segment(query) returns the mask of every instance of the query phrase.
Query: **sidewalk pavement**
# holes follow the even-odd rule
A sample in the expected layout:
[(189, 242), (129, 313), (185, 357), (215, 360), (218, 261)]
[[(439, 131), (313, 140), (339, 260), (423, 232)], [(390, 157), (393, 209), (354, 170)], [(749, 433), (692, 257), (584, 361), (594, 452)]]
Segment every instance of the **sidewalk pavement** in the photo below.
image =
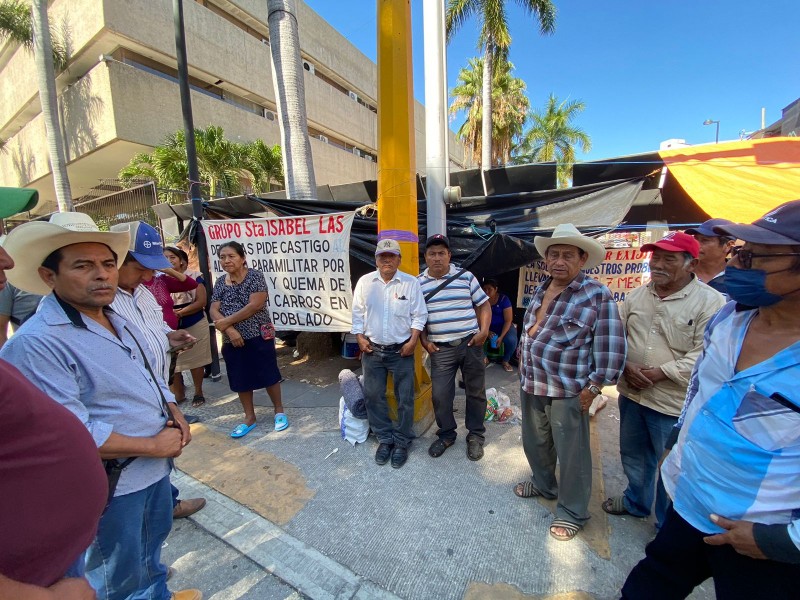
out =
[[(259, 425), (242, 440), (232, 440), (228, 433), (241, 421), (241, 405), (224, 380), (203, 383), (207, 404), (199, 409), (183, 405), (183, 411), (199, 416), (203, 422), (192, 426), (193, 442), (178, 460), (174, 481), (185, 498), (205, 496), (209, 505), (185, 521), (177, 523), (164, 554), (179, 570), (174, 587), (205, 587), (206, 598), (293, 598), (292, 589), (309, 598), (437, 600), (489, 598), (507, 600), (527, 598), (569, 600), (616, 598), (628, 572), (643, 557), (644, 547), (655, 534), (653, 519), (607, 516), (598, 505), (608, 496), (621, 493), (625, 485), (618, 453), (618, 413), (614, 388), (606, 388), (610, 403), (592, 419), (594, 467), (591, 520), (572, 542), (558, 542), (547, 534), (555, 502), (516, 498), (511, 488), (531, 475), (522, 451), (519, 424), (487, 423), (485, 457), (476, 463), (466, 459), (463, 390), (457, 390), (456, 403), (459, 439), (440, 459), (431, 458), (426, 450), (435, 438), (435, 425), (413, 443), (408, 463), (400, 469), (377, 465), (373, 458), (377, 443), (373, 436), (355, 448), (342, 439), (338, 421), (339, 385), (335, 380), (323, 388), (291, 380), (282, 382), (283, 401), (291, 426), (283, 432), (273, 432), (271, 404), (263, 390), (255, 395)], [(506, 392), (515, 407), (519, 405), (519, 376), (494, 365), (487, 368), (485, 385)], [(712, 599), (714, 586), (707, 582), (691, 598)], [(360, 362), (344, 361), (358, 373)]]

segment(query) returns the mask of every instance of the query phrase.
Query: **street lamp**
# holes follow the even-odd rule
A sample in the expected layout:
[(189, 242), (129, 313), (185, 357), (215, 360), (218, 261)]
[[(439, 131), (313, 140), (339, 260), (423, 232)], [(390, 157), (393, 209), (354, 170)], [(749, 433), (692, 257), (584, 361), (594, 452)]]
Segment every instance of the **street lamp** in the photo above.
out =
[(715, 143), (719, 143), (719, 127), (720, 121), (718, 120), (714, 120), (708, 119), (703, 122), (703, 125), (708, 125), (715, 124), (716, 128)]

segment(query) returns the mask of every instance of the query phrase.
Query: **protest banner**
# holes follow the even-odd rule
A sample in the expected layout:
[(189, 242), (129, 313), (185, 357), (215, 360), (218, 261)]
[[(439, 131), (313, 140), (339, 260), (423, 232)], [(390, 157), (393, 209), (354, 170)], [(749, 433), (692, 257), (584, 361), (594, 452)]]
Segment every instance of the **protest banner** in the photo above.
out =
[[(623, 302), (626, 294), (648, 282), (650, 278), (649, 261), (649, 252), (641, 252), (638, 248), (627, 248), (623, 249), (608, 249), (603, 263), (597, 267), (583, 272), (601, 282), (607, 286), (616, 302)], [(543, 259), (538, 259), (520, 269), (517, 303), (517, 307), (526, 308), (534, 292), (548, 276)]]
[(350, 281), (349, 242), (354, 212), (319, 215), (254, 219), (209, 220), (202, 221), (206, 237), (213, 279), (225, 274), (218, 261), (219, 248), (224, 242), (235, 241), (244, 245), (248, 267), (264, 272), (269, 294), (269, 313), (275, 328), (282, 331), (349, 332), (351, 327), (352, 291)]

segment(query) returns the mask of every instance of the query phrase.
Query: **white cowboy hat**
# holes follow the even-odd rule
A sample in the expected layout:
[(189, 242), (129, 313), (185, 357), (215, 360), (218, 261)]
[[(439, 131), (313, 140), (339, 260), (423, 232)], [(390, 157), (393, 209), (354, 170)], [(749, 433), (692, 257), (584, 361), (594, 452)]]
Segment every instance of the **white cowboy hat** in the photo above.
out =
[(595, 239), (582, 235), (573, 224), (568, 223), (557, 225), (550, 237), (538, 236), (534, 237), (534, 243), (539, 254), (544, 258), (548, 248), (552, 245), (571, 245), (579, 248), (588, 254), (588, 258), (583, 268), (587, 270), (596, 267), (602, 263), (605, 257), (606, 252), (604, 246)]
[(6, 273), (8, 281), (17, 288), (34, 294), (47, 295), (52, 291), (39, 276), (38, 268), (51, 253), (66, 246), (79, 243), (92, 242), (106, 244), (117, 256), (117, 267), (121, 266), (127, 254), (130, 238), (129, 232), (101, 232), (89, 215), (77, 212), (53, 213), (49, 222), (36, 221), (25, 223), (13, 229), (3, 241), (3, 247), (15, 262), (15, 267)]

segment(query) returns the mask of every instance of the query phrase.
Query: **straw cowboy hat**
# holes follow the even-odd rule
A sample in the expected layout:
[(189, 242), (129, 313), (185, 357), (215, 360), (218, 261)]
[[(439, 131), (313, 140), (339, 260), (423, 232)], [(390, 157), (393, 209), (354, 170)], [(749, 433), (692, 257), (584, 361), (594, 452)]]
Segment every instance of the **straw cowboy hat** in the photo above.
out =
[(8, 234), (3, 242), (3, 247), (15, 262), (15, 267), (7, 272), (7, 280), (17, 288), (34, 294), (47, 295), (52, 291), (39, 276), (38, 269), (46, 258), (54, 251), (69, 245), (87, 242), (101, 243), (107, 245), (117, 256), (117, 267), (121, 266), (127, 254), (130, 237), (129, 232), (101, 232), (89, 215), (77, 212), (53, 213), (49, 222), (34, 221), (23, 224), (15, 228)]
[(568, 223), (558, 225), (554, 230), (550, 237), (538, 236), (534, 237), (534, 243), (537, 250), (542, 257), (545, 257), (548, 248), (552, 245), (570, 245), (578, 247), (588, 254), (588, 258), (583, 268), (588, 270), (598, 266), (602, 263), (605, 257), (605, 249), (602, 244), (592, 238), (582, 235), (573, 224)]

